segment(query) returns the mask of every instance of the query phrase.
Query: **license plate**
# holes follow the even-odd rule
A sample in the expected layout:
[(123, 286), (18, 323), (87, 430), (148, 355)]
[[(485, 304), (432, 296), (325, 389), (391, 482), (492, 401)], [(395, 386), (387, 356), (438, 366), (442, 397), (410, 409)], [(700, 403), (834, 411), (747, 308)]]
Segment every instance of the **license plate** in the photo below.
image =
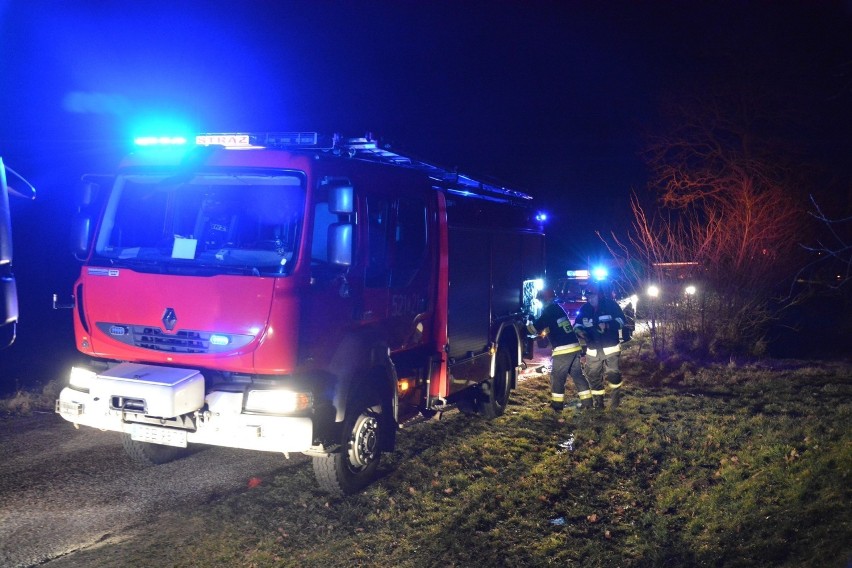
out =
[(134, 424), (131, 433), (131, 438), (136, 441), (180, 447), (187, 447), (187, 434), (185, 431), (146, 425)]
[(56, 407), (56, 412), (62, 415), (78, 416), (83, 414), (83, 404), (59, 400), (57, 400)]

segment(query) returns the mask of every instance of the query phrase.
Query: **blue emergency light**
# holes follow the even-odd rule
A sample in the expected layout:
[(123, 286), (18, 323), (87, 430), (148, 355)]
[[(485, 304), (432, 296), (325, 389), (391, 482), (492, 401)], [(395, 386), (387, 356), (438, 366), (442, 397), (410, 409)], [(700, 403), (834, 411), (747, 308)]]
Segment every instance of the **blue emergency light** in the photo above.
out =
[(143, 137), (138, 137), (134, 139), (134, 144), (138, 146), (176, 146), (185, 145), (187, 142), (186, 138), (179, 136), (162, 136), (158, 137), (152, 136), (145, 136)]
[(607, 268), (600, 266), (592, 268), (592, 275), (596, 281), (600, 281), (606, 279), (608, 275)]

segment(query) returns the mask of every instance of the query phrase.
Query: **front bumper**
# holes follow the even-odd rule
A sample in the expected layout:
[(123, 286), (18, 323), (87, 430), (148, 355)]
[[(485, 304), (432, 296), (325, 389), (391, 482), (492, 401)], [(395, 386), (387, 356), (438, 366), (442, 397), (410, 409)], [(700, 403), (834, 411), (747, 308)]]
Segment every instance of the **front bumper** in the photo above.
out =
[[(272, 452), (305, 452), (311, 448), (313, 439), (313, 419), (305, 416), (281, 416), (243, 413), (243, 392), (212, 391), (197, 400), (195, 409), (182, 408), (183, 414), (169, 418), (155, 418), (134, 410), (132, 406), (116, 408), (115, 402), (127, 396), (120, 387), (106, 397), (94, 387), (87, 393), (67, 386), (61, 392), (55, 407), (56, 413), (78, 427), (82, 425), (105, 430), (128, 433), (138, 440), (178, 446), (194, 443)], [(134, 397), (145, 398), (146, 390), (154, 394), (148, 398), (168, 396), (170, 391), (159, 384), (150, 387), (133, 381), (131, 390)], [(176, 398), (182, 393), (175, 393)]]

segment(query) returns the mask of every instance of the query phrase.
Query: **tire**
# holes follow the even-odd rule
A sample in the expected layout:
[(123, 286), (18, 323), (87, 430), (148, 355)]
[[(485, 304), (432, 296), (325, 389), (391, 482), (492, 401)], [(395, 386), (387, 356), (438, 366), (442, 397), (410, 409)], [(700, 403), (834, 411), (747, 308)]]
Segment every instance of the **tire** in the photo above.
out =
[(498, 349), (496, 356), (495, 376), (481, 384), (477, 403), (479, 413), (489, 420), (499, 417), (505, 412), (508, 402), (511, 388), (514, 381), (515, 370), (511, 363), (511, 359), (506, 349)]
[(167, 463), (188, 456), (191, 452), (190, 448), (177, 447), (144, 442), (137, 441), (132, 439), (130, 434), (122, 433), (122, 444), (126, 453), (135, 464), (146, 467)]
[(382, 418), (382, 405), (375, 396), (352, 404), (342, 426), (341, 443), (340, 450), (330, 455), (313, 457), (313, 467), (316, 480), (321, 489), (329, 493), (339, 495), (348, 495), (360, 491), (373, 480), (381, 458), (380, 442), (385, 433), (385, 422)]

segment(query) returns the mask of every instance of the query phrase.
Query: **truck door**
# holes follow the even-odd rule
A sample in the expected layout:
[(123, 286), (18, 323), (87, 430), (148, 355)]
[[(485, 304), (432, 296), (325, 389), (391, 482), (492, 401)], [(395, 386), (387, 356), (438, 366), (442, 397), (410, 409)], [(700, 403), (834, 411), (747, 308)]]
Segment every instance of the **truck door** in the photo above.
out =
[(419, 197), (396, 197), (368, 193), (366, 200), (368, 215), (367, 233), (368, 255), (365, 273), (365, 307), (384, 318), (389, 346), (394, 350), (414, 347), (423, 343), (429, 335), (427, 328), (430, 324), (432, 307), (428, 301), (430, 275), (427, 249), (427, 206), (425, 200)]

